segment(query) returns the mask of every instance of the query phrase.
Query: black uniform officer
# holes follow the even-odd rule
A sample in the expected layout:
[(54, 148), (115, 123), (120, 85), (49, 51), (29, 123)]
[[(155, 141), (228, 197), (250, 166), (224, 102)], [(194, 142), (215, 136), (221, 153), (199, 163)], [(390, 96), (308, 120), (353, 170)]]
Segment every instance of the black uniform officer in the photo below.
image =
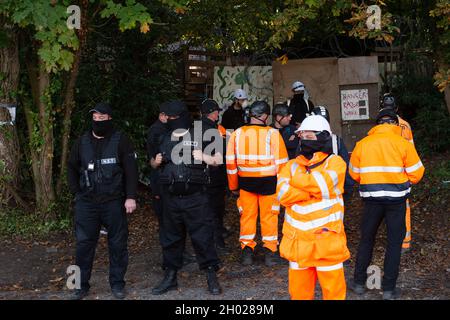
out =
[[(224, 226), (225, 204), (225, 198), (227, 187), (227, 178), (225, 162), (223, 159), (223, 163), (217, 166), (209, 166), (210, 183), (207, 189), (209, 204), (209, 209), (214, 218), (214, 236), (217, 249), (221, 250), (225, 249), (224, 235), (229, 231)], [(218, 151), (223, 155), (225, 154), (226, 146), (225, 137), (219, 132), (218, 127), (219, 114), (220, 108), (216, 101), (211, 99), (207, 99), (202, 102), (201, 109), (202, 117), (201, 121), (204, 140), (209, 141), (215, 146), (214, 151)]]
[[(209, 177), (205, 163), (212, 165), (221, 162), (222, 154), (217, 154), (221, 158), (205, 155), (203, 151), (205, 147), (202, 141), (202, 132), (195, 133), (191, 126), (191, 118), (185, 104), (180, 101), (173, 101), (168, 104), (168, 123), (171, 133), (165, 137), (160, 148), (160, 154), (163, 159), (160, 180), (163, 191), (163, 214), (161, 228), (161, 240), (165, 272), (163, 280), (151, 291), (155, 296), (177, 288), (177, 271), (183, 266), (183, 254), (187, 231), (190, 235), (192, 243), (200, 269), (205, 270), (207, 275), (208, 290), (213, 294), (221, 294), (221, 289), (216, 274), (219, 263), (214, 243), (213, 230), (213, 219), (208, 209), (208, 198), (205, 192)], [(196, 134), (200, 137), (195, 139)]]
[(158, 218), (159, 226), (161, 223), (162, 209), (161, 190), (161, 186), (159, 183), (160, 169), (158, 168), (163, 158), (157, 156), (159, 148), (162, 142), (163, 137), (168, 133), (167, 119), (168, 117), (166, 113), (167, 103), (163, 103), (160, 107), (160, 112), (157, 120), (152, 124), (147, 133), (147, 142), (146, 140), (147, 155), (152, 169), (150, 175), (150, 184), (152, 195), (152, 201), (153, 209)]
[(98, 103), (90, 112), (92, 116), (92, 129), (84, 134), (73, 146), (68, 163), (68, 181), (71, 191), (75, 194), (76, 262), (81, 271), (81, 289), (76, 289), (73, 299), (81, 299), (87, 295), (90, 287), (89, 282), (101, 225), (107, 228), (108, 234), (109, 258), (110, 264), (109, 280), (113, 295), (122, 300), (125, 296), (124, 288), (125, 284), (124, 278), (128, 264), (128, 250), (127, 246), (128, 228), (126, 213), (132, 213), (136, 208), (136, 198), (138, 175), (136, 159), (132, 144), (126, 136), (113, 128), (110, 105), (103, 103)]

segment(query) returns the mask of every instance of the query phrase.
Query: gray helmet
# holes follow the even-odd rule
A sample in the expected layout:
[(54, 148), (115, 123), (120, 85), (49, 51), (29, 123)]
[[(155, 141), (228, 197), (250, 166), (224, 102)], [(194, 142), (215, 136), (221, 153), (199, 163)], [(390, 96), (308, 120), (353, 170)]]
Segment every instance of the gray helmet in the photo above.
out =
[(394, 110), (397, 111), (397, 107), (396, 103), (395, 98), (391, 93), (385, 93), (383, 96), (381, 103), (381, 108), (389, 108)]
[(275, 116), (280, 115), (284, 117), (285, 117), (289, 115), (289, 107), (284, 103), (279, 103), (275, 105), (272, 111), (272, 114), (275, 118)]
[(252, 117), (259, 117), (263, 115), (264, 114), (270, 115), (270, 108), (269, 104), (265, 101), (255, 101), (249, 108), (249, 116)]

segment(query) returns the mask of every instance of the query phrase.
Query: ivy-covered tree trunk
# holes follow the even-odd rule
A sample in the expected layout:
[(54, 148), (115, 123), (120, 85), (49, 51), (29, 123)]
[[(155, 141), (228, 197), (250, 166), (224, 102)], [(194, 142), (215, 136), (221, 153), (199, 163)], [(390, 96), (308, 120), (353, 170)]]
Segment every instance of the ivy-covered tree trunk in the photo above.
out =
[(13, 198), (17, 204), (24, 206), (24, 202), (17, 193), (17, 188), (19, 180), (19, 161), (20, 153), (16, 128), (12, 121), (10, 113), (6, 107), (15, 105), (19, 78), (19, 72), (20, 66), (19, 62), (18, 41), (18, 35), (17, 30), (7, 23), (5, 19), (0, 16), (0, 28), (6, 36), (6, 44), (0, 47), (0, 205), (8, 202)]
[(53, 120), (50, 86), (50, 74), (45, 70), (43, 61), (40, 58), (35, 65), (32, 59), (27, 59), (27, 65), (33, 100), (32, 105), (24, 105), (28, 130), (29, 145), (35, 189), (36, 207), (39, 212), (43, 214), (50, 212), (51, 207), (55, 200), (55, 196), (53, 180), (53, 157), (54, 151)]

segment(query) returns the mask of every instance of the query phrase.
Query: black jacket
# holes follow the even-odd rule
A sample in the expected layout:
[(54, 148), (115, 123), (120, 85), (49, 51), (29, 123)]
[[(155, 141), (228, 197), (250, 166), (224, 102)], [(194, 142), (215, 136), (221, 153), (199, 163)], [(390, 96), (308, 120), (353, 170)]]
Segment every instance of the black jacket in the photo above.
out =
[(235, 130), (245, 124), (244, 119), (244, 113), (243, 109), (236, 109), (233, 107), (234, 103), (233, 105), (229, 106), (227, 110), (223, 113), (221, 121), (221, 125), (226, 129), (231, 129)]
[[(225, 160), (226, 145), (225, 138), (220, 137), (224, 141), (221, 141), (223, 148), (220, 152), (223, 156), (223, 164), (218, 166), (209, 166), (210, 182), (210, 186), (224, 186), (226, 189), (227, 182), (227, 178)], [(220, 135), (217, 124), (211, 120), (205, 117), (202, 117), (202, 123), (203, 139), (205, 138), (204, 133), (210, 129), (217, 130), (217, 137), (221, 136)], [(203, 141), (209, 144), (214, 142), (214, 138), (213, 141)]]
[(307, 104), (302, 96), (297, 94), (293, 98), (290, 102), (289, 107), (289, 113), (292, 114), (291, 124), (295, 126), (296, 126), (296, 123), (300, 123), (306, 118), (306, 114), (310, 114), (314, 107), (314, 106), (311, 100), (308, 100), (308, 106)]
[[(123, 192), (127, 199), (137, 199), (138, 170), (135, 152), (131, 142), (123, 133), (121, 136), (118, 147), (118, 155), (121, 167), (123, 171), (123, 184), (124, 188)], [(114, 200), (113, 198), (109, 198), (99, 197), (91, 193), (87, 195), (80, 194), (81, 189), (80, 184), (81, 159), (80, 154), (81, 138), (78, 138), (72, 147), (68, 162), (67, 172), (69, 189), (74, 194), (88, 200), (95, 202), (104, 202)], [(90, 139), (91, 139), (96, 157), (100, 156), (103, 150), (107, 145), (111, 137), (115, 130), (114, 130), (101, 139), (95, 138), (90, 131), (89, 133)]]

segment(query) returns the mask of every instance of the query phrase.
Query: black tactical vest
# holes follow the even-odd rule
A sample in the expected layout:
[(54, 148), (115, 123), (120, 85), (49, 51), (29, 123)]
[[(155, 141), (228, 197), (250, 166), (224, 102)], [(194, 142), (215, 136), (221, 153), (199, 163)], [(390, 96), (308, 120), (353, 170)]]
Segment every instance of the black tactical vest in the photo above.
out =
[(123, 170), (119, 164), (118, 147), (121, 135), (120, 132), (114, 132), (107, 143), (101, 150), (100, 155), (96, 155), (91, 139), (91, 133), (84, 134), (81, 139), (80, 152), (81, 164), (80, 181), (81, 193), (104, 197), (114, 197), (124, 195), (123, 174)]
[[(207, 168), (204, 163), (198, 164), (195, 163), (192, 155), (193, 150), (203, 150), (202, 141), (194, 141), (190, 130), (186, 137), (180, 139), (172, 142), (170, 133), (165, 136), (161, 145), (160, 150), (163, 156), (163, 162), (160, 177), (160, 183), (163, 185), (168, 186), (168, 191), (175, 194), (190, 194), (204, 189), (204, 188), (209, 182), (209, 177)], [(177, 149), (180, 152), (172, 152)], [(172, 156), (176, 156), (176, 159), (172, 159)]]

